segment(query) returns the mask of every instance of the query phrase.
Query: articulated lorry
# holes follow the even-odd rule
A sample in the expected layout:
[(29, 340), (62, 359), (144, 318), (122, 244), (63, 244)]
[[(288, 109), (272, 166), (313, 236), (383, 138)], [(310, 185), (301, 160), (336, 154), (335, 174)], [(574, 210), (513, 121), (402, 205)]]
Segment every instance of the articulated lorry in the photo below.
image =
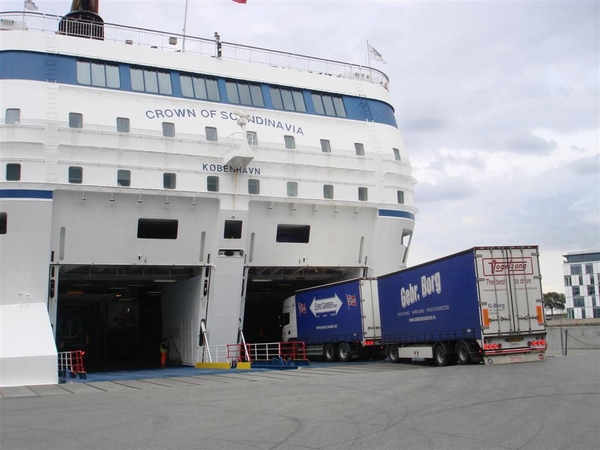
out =
[(375, 278), (362, 278), (300, 291), (284, 302), (284, 317), (289, 319), (283, 329), (283, 341), (298, 339), (305, 342), (312, 355), (321, 355), (328, 361), (336, 359), (346, 361), (354, 357), (365, 356), (369, 350), (376, 355), (383, 347), (390, 362), (431, 359), (438, 365), (478, 363), (497, 364), (545, 360), (546, 342), (546, 329), (537, 246), (512, 246), (508, 247), (477, 247), (407, 269)]
[(360, 278), (322, 286), (296, 291), (294, 296), (288, 298), (283, 302), (282, 329), (282, 338), (284, 342), (299, 340), (305, 343), (307, 357), (322, 358), (327, 361), (347, 361), (351, 359), (365, 357), (385, 357), (385, 349), (381, 344), (381, 331), (379, 305), (376, 280), (368, 278)]

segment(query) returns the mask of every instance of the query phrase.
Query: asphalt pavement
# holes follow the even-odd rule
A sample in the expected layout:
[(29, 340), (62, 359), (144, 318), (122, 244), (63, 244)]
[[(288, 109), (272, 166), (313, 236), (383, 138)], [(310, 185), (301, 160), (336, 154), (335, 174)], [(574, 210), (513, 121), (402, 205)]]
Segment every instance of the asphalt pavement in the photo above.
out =
[(171, 374), (147, 378), (76, 382), (52, 386), (2, 388), (0, 402), (0, 446), (3, 450), (22, 449), (300, 449), (395, 449), (420, 450), (471, 449), (548, 450), (552, 449), (587, 450), (600, 448), (600, 352), (579, 351), (565, 356), (553, 356), (542, 362), (495, 366), (460, 366), (438, 367), (423, 363), (392, 364), (385, 361), (336, 364), (316, 364), (296, 370), (227, 371)]

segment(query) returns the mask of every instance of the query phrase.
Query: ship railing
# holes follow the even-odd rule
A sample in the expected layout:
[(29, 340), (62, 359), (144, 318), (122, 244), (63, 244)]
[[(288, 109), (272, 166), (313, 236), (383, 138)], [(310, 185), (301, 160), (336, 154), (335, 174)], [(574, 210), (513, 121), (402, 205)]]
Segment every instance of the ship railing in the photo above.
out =
[[(355, 79), (388, 87), (389, 79), (382, 71), (371, 67), (338, 61), (225, 42), (174, 33), (167, 33), (141, 28), (106, 23), (104, 24), (94, 24), (90, 27), (70, 27), (82, 33), (90, 33), (79, 36), (89, 38), (100, 35), (94, 32), (93, 27), (103, 27), (103, 37), (104, 41), (120, 42), (126, 44), (201, 55), (230, 60), (247, 62), (335, 77)], [(0, 30), (34, 30), (51, 33), (58, 33), (59, 25), (63, 17), (34, 12), (8, 11), (0, 13)], [(64, 29), (70, 29), (67, 25)]]
[[(210, 346), (210, 351), (204, 346), (199, 347), (198, 352), (197, 362), (226, 362), (230, 364), (241, 362), (249, 362), (270, 361), (274, 359), (295, 360), (306, 360), (306, 348), (304, 342), (297, 341), (291, 342), (250, 343), (244, 343), (220, 345)], [(208, 354), (212, 355), (212, 360), (208, 361), (205, 356)]]

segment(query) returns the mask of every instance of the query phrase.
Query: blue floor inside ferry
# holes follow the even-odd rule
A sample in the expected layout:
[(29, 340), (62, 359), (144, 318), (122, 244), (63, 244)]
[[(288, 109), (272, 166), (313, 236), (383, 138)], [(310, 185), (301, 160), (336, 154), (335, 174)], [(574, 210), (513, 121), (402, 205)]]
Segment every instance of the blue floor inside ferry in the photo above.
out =
[[(161, 378), (189, 377), (207, 375), (230, 373), (246, 373), (251, 372), (247, 370), (211, 369), (199, 369), (194, 367), (174, 365), (161, 368), (133, 368), (129, 370), (113, 370), (94, 372), (86, 372), (86, 374), (72, 374), (60, 377), (60, 383), (77, 382), (97, 382), (127, 380)], [(252, 372), (272, 370), (292, 370), (304, 366), (310, 365), (309, 361), (286, 362), (274, 361), (267, 361), (260, 363), (253, 363)]]
[(232, 372), (230, 370), (222, 369), (217, 370), (209, 369), (198, 369), (194, 367), (186, 366), (168, 366), (164, 368), (152, 368), (146, 369), (124, 370), (96, 372), (87, 373), (87, 377), (82, 376), (76, 377), (64, 377), (60, 382), (99, 382), (140, 379), (187, 377), (206, 375)]

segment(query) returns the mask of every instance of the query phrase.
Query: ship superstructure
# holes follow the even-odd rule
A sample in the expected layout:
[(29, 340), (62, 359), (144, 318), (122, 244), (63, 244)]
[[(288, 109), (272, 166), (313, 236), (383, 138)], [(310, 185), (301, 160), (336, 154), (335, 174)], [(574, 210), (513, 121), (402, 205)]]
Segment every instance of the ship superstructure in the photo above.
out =
[(0, 164), (3, 173), (0, 188), (0, 305), (2, 328), (0, 385), (56, 383), (56, 351), (84, 349), (89, 362), (97, 367), (135, 359), (156, 359), (161, 339), (168, 338), (171, 363), (195, 365), (205, 345), (237, 343), (242, 329), (247, 342), (279, 341), (278, 315), (283, 301), (296, 289), (361, 276), (379, 275), (405, 267), (415, 219), (411, 165), (395, 119), (386, 74), (368, 67), (232, 44), (215, 39), (205, 39), (102, 23), (95, 2), (73, 1), (72, 11), (65, 18), (35, 13), (0, 13)]

